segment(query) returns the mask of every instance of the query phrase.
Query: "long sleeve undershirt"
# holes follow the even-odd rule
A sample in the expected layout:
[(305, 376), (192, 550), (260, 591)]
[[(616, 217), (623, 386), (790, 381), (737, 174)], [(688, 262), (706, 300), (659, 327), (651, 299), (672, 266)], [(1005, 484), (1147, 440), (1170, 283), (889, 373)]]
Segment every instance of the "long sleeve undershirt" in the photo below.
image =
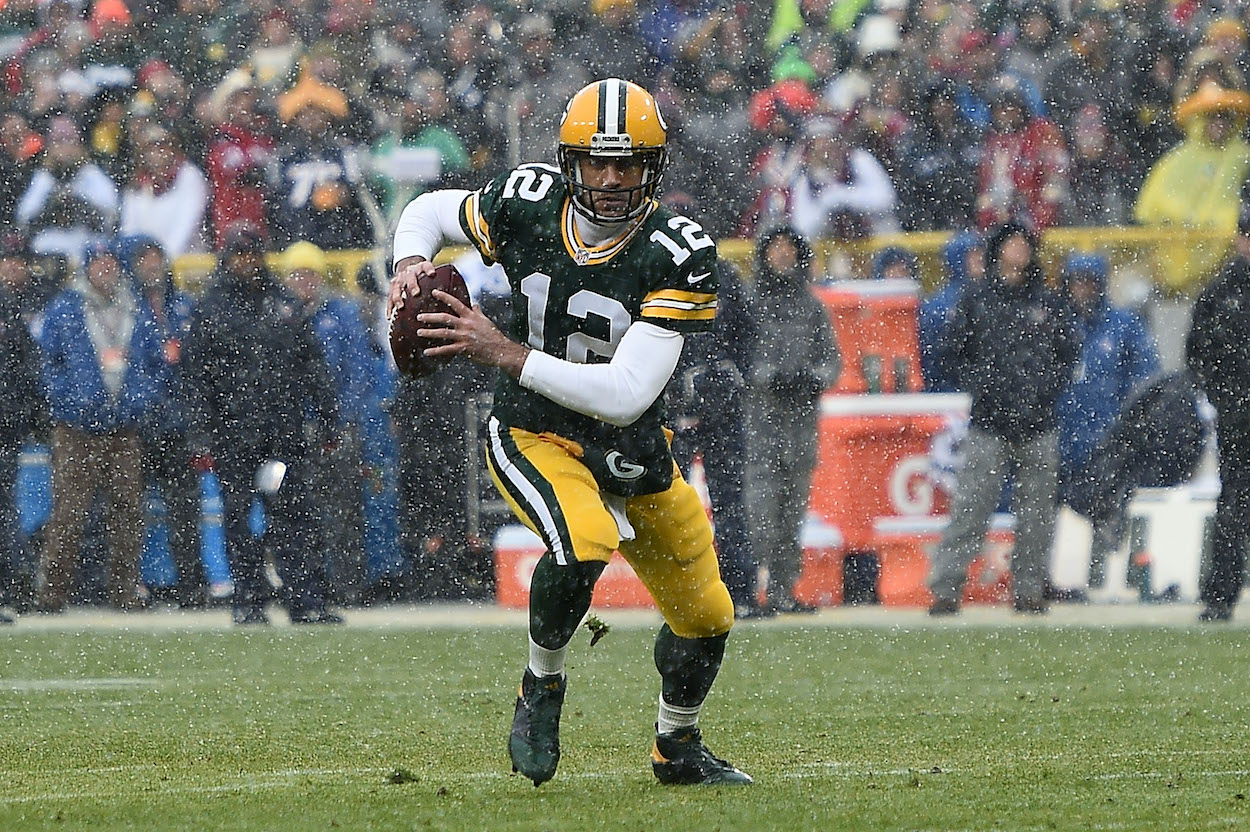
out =
[[(610, 362), (605, 364), (582, 364), (560, 359), (537, 350), (531, 350), (522, 369), (520, 384), (569, 409), (619, 427), (627, 426), (637, 420), (662, 393), (677, 364), (684, 342), (681, 334), (647, 322), (634, 321), (623, 335)], [(395, 233), (393, 261), (395, 265), (412, 255), (431, 260), (446, 242), (465, 243), (470, 242), (459, 221), (460, 208), (470, 191), (449, 189), (425, 193), (408, 204), (402, 213)]]

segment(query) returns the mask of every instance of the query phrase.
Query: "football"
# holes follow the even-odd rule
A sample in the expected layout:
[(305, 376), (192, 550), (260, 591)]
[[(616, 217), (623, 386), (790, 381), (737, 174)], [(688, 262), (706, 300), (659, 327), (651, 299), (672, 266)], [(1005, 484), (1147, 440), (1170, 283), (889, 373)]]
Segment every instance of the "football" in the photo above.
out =
[(393, 312), (389, 322), (389, 340), (394, 360), (400, 372), (413, 377), (426, 377), (450, 362), (451, 357), (431, 358), (424, 356), (424, 350), (445, 342), (419, 336), (417, 331), (423, 327), (417, 318), (420, 314), (441, 312), (452, 313), (452, 309), (445, 303), (433, 296), (433, 291), (437, 289), (448, 293), (466, 305), (470, 305), (471, 301), (465, 281), (454, 266), (447, 264), (436, 268), (434, 272), (419, 279), (420, 293), (416, 298), (409, 297)]

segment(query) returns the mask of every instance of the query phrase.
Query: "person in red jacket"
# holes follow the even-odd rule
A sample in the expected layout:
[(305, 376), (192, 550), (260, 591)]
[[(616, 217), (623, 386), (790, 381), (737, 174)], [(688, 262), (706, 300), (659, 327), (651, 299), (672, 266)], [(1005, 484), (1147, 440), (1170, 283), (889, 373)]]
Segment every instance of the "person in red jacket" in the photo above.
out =
[(1060, 131), (1053, 123), (1030, 112), (1026, 98), (1017, 83), (1005, 78), (997, 84), (991, 104), (992, 126), (986, 137), (980, 172), (977, 205), (978, 224), (983, 229), (1008, 221), (1020, 221), (1037, 232), (1052, 226), (1058, 221), (1069, 186), (1069, 155)]
[(217, 137), (210, 148), (207, 160), (207, 172), (212, 192), (211, 215), (213, 233), (217, 249), (223, 248), (229, 230), (241, 222), (257, 230), (267, 239), (269, 228), (266, 206), (269, 188), (265, 170), (272, 160), (275, 146), (264, 119), (256, 110), (256, 98), (254, 88), (247, 86), (233, 92), (226, 101), (225, 111), (228, 117), (217, 128)]

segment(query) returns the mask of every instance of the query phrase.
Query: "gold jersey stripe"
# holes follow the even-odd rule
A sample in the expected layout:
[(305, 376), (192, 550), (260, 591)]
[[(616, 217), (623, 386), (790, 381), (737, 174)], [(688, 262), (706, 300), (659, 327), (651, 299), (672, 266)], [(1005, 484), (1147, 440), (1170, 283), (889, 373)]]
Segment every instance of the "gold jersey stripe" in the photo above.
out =
[[(598, 265), (606, 262), (625, 248), (635, 237), (652, 212), (659, 206), (653, 199), (647, 209), (621, 236), (597, 246), (588, 246), (583, 243), (578, 232), (570, 199), (566, 198), (562, 207), (563, 221), (561, 227), (563, 241), (569, 256), (581, 265)], [(585, 262), (581, 264), (578, 260), (578, 252), (584, 252)]]
[(495, 251), (493, 242), (490, 238), (489, 226), (481, 215), (479, 208), (480, 194), (474, 191), (466, 199), (464, 205), (466, 223), (476, 247), (483, 253), (492, 258)]
[(675, 320), (711, 320), (715, 318), (716, 310), (715, 306), (689, 310), (678, 309), (656, 306), (642, 308), (640, 315), (644, 318), (649, 318)]
[(715, 301), (717, 296), (712, 293), (701, 293), (686, 291), (678, 289), (663, 289), (648, 293), (643, 299), (643, 304), (661, 300), (669, 300), (696, 304), (707, 303)]
[(707, 308), (716, 308), (718, 304), (715, 301), (699, 304), (667, 300), (659, 300), (642, 304), (641, 309), (656, 308), (663, 308), (693, 310)]

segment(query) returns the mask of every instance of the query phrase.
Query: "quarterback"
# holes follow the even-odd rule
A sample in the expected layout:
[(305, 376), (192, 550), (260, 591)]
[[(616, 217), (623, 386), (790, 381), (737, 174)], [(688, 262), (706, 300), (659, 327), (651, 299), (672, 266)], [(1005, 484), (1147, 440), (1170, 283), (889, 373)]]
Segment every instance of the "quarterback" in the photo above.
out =
[(667, 128), (651, 95), (635, 84), (612, 78), (590, 84), (571, 98), (561, 123), (556, 166), (524, 163), (476, 191), (444, 190), (424, 194), (405, 207), (394, 238), (394, 268), (388, 301), (392, 310), (419, 291), (418, 276), (434, 271), (430, 261), (445, 242), (470, 243), (486, 261), (504, 265), (513, 294), (506, 334), (480, 312), (438, 292), (456, 314), (425, 313), (420, 334), (445, 342), (426, 351), (429, 356), (456, 355), (499, 369), (489, 433), (488, 465), (495, 484), (520, 521), (541, 536), (547, 548), (532, 577), (529, 612), (529, 660), (521, 681), (508, 745), (513, 767), (538, 785), (554, 777), (560, 755), (559, 724), (567, 683), (564, 669), (567, 646), (590, 606), (593, 587), (613, 552), (620, 551), (651, 593), (664, 619), (653, 652), (662, 683), (651, 762), (655, 776), (664, 784), (750, 784), (752, 778), (707, 750), (698, 727), (699, 712), (721, 666), (734, 606), (719, 574), (710, 524), (694, 489), (684, 481), (671, 456), (661, 396), (681, 353), (684, 335), (709, 329), (715, 316), (718, 273), (715, 243), (695, 221), (667, 210), (655, 201), (667, 162)]

